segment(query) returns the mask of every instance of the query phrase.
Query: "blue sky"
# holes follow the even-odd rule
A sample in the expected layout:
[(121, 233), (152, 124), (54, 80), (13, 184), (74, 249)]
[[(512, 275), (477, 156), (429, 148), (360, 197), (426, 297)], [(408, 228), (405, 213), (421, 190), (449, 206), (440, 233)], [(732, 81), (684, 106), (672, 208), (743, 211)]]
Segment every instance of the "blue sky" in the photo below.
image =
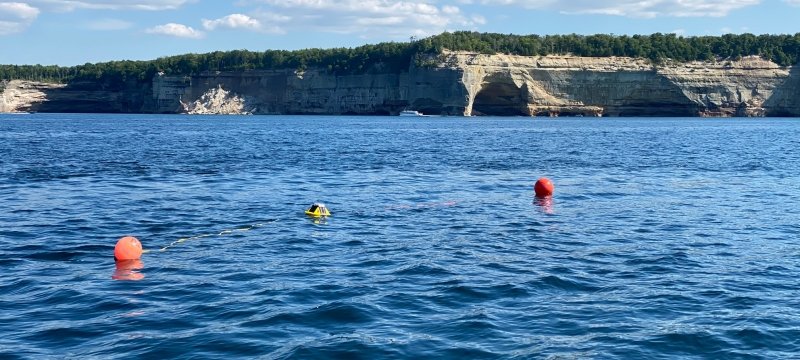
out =
[(678, 33), (685, 36), (748, 32), (757, 34), (800, 33), (800, 0), (531, 0), (233, 0), (0, 0), (0, 64), (48, 64), (71, 65), (110, 60), (143, 60), (172, 55), (238, 49), (250, 50), (349, 47), (384, 41), (407, 41), (411, 36), (422, 37), (446, 31), (466, 30), (521, 34), (609, 33), (622, 34)]

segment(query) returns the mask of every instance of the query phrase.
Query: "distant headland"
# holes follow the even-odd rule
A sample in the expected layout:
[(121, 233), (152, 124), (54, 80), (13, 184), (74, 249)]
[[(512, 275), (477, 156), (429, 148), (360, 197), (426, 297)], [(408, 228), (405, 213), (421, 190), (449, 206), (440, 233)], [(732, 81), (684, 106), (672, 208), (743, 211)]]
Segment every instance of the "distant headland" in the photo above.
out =
[(666, 34), (624, 36), (604, 35), (512, 35), (466, 32), (454, 32), (408, 42), (390, 42), (352, 48), (252, 51), (243, 50), (172, 56), (149, 61), (117, 61), (68, 67), (33, 65), (0, 65), (0, 112), (57, 112), (239, 114), (318, 114), (395, 115), (406, 109), (432, 115), (483, 116), (800, 116), (800, 35), (736, 35), (689, 37)]

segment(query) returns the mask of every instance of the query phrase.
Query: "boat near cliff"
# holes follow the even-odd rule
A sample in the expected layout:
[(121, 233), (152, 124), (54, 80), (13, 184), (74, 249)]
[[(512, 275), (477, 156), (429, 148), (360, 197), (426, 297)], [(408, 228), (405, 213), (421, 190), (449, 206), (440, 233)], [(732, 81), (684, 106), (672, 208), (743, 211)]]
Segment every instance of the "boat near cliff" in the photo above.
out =
[(404, 117), (426, 117), (429, 115), (425, 115), (418, 111), (414, 110), (404, 110), (399, 113), (399, 116)]

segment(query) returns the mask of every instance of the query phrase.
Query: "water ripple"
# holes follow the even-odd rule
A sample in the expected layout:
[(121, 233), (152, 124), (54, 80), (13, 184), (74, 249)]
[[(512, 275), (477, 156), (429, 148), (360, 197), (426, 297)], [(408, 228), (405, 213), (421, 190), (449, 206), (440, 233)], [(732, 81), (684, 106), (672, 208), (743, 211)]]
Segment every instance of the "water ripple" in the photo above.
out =
[[(800, 136), (797, 119), (611, 119), (607, 120), (456, 118), (403, 119), (372, 117), (262, 117), (33, 114), (24, 121), (0, 116), (0, 257), (0, 358), (365, 358), (543, 358), (547, 359), (622, 358), (794, 358), (800, 351), (798, 276), (800, 193), (800, 158), (791, 155)], [(127, 234), (138, 236), (148, 251), (140, 263), (115, 265), (111, 257), (116, 239)], [(544, 174), (556, 181), (556, 195), (547, 201), (532, 197), (532, 181)], [(334, 215), (326, 220), (309, 219), (301, 212), (313, 201), (326, 201)]]

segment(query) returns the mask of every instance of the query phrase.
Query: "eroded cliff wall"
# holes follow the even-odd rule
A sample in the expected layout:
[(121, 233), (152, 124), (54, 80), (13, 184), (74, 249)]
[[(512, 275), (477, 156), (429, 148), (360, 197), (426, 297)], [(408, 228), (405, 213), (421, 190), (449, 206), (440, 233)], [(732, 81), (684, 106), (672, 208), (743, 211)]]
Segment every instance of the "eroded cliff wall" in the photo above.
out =
[[(445, 53), (442, 63), (454, 69), (463, 69), (463, 82), (470, 93), (466, 113), (501, 115), (552, 115), (565, 114), (626, 116), (763, 116), (779, 110), (767, 101), (776, 93), (797, 93), (800, 87), (790, 81), (790, 70), (758, 58), (746, 58), (741, 60), (712, 63), (669, 63), (654, 65), (647, 60), (626, 58), (587, 58), (558, 56), (530, 57), (457, 53)], [(782, 104), (781, 113), (797, 113), (788, 96)]]
[(288, 70), (228, 72), (211, 72), (189, 77), (157, 76), (146, 86), (131, 86), (122, 91), (82, 90), (78, 87), (16, 81), (9, 82), (0, 96), (0, 111), (194, 113), (315, 114), (395, 114), (404, 109), (413, 109), (428, 114), (454, 115), (593, 116), (800, 116), (800, 71), (796, 68), (785, 68), (759, 58), (749, 57), (736, 61), (651, 64), (648, 60), (627, 58), (593, 58), (562, 56), (529, 57), (506, 55), (489, 55), (460, 52), (446, 52), (434, 58), (424, 67), (411, 66), (406, 72), (392, 73), (378, 70), (362, 75), (335, 75), (316, 68), (301, 72)]
[(149, 86), (133, 86), (120, 90), (108, 90), (96, 89), (94, 84), (75, 84), (71, 86), (59, 84), (17, 80), (13, 80), (4, 83), (2, 92), (0, 92), (0, 112), (29, 112), (62, 113), (126, 113), (151, 112), (154, 107), (154, 96)]

